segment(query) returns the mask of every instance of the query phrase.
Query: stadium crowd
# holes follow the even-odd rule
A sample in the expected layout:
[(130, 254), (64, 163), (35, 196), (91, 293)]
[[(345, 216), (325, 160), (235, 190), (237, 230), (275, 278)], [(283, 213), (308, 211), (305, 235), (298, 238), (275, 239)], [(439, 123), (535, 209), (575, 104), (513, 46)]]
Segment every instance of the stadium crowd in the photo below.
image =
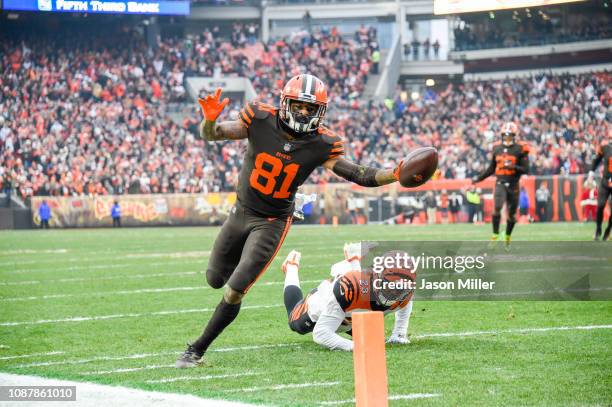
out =
[(531, 46), (579, 41), (585, 41), (610, 38), (612, 34), (612, 15), (606, 12), (587, 14), (576, 13), (566, 20), (560, 19), (553, 20), (541, 11), (537, 14), (533, 10), (533, 15), (529, 14), (529, 18), (501, 18), (492, 19), (487, 17), (468, 24), (461, 24), (454, 30), (455, 50), (468, 50), (494, 48), (503, 48), (525, 46)]
[[(608, 73), (469, 83), (428, 92), (415, 101), (402, 91), (382, 104), (360, 98), (372, 66), (371, 55), (377, 48), (375, 29), (362, 27), (353, 39), (345, 39), (335, 30), (298, 33), (267, 44), (251, 44), (251, 27), (235, 25), (232, 37), (225, 39), (214, 27), (191, 39), (164, 39), (154, 51), (128, 31), (115, 35), (113, 41), (100, 35), (95, 41), (68, 36), (69, 45), (46, 38), (0, 42), (0, 182), (2, 189), (12, 188), (22, 199), (34, 195), (63, 195), (225, 191), (234, 189), (244, 150), (243, 142), (205, 143), (196, 136), (201, 114), (194, 106), (192, 114), (179, 124), (166, 115), (169, 102), (188, 102), (183, 79), (190, 75), (238, 75), (250, 77), (262, 100), (277, 103), (280, 89), (288, 77), (306, 71), (319, 76), (328, 86), (331, 97), (327, 123), (346, 138), (348, 154), (360, 163), (391, 167), (413, 147), (432, 144), (440, 149), (442, 178), (466, 178), (483, 169), (488, 144), (496, 138), (496, 132), (503, 120), (515, 120), (521, 124), (522, 138), (532, 145), (532, 173), (550, 174), (582, 172), (592, 156), (594, 142), (610, 132), (611, 77)], [(310, 182), (328, 182), (336, 180), (328, 171), (314, 173)], [(234, 101), (221, 119), (236, 116), (241, 103)]]

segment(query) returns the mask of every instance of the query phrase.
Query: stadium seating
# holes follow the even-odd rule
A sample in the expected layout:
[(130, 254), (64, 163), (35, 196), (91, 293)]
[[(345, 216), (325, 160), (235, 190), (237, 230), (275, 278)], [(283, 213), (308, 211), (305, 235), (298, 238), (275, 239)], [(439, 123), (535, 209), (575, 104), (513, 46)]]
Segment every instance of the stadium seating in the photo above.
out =
[[(610, 134), (609, 108), (612, 95), (610, 74), (535, 77), (527, 79), (466, 83), (428, 92), (416, 101), (398, 89), (395, 99), (381, 103), (360, 98), (371, 66), (370, 57), (376, 46), (374, 29), (347, 41), (334, 30), (310, 33), (301, 32), (266, 45), (252, 40), (247, 25), (235, 25), (232, 38), (223, 38), (212, 28), (190, 40), (165, 38), (153, 52), (132, 32), (125, 32), (110, 40), (88, 41), (86, 46), (77, 39), (54, 40), (37, 37), (0, 43), (0, 190), (10, 185), (23, 199), (33, 195), (67, 195), (226, 191), (235, 188), (243, 147), (241, 142), (207, 145), (197, 138), (197, 125), (201, 117), (196, 105), (184, 123), (178, 124), (166, 117), (168, 103), (187, 102), (183, 82), (186, 76), (248, 75), (264, 102), (277, 102), (280, 86), (290, 76), (304, 70), (316, 74), (329, 85), (331, 97), (328, 124), (347, 139), (349, 157), (365, 164), (391, 167), (414, 146), (433, 145), (440, 149), (441, 178), (467, 178), (485, 167), (486, 145), (496, 140), (496, 133), (503, 120), (515, 120), (521, 124), (521, 138), (532, 145), (532, 174), (580, 173), (591, 160), (596, 141)], [(337, 181), (329, 172), (320, 171), (313, 174), (309, 182), (318, 183)], [(235, 117), (241, 105), (234, 101), (223, 117)]]

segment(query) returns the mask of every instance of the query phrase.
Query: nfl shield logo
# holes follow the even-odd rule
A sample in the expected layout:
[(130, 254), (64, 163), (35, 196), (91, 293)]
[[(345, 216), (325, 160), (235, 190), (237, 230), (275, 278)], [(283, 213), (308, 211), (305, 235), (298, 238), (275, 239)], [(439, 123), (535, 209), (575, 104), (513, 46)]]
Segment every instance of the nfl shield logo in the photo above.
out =
[(290, 143), (286, 143), (283, 148), (285, 152), (290, 152), (292, 148), (292, 145)]

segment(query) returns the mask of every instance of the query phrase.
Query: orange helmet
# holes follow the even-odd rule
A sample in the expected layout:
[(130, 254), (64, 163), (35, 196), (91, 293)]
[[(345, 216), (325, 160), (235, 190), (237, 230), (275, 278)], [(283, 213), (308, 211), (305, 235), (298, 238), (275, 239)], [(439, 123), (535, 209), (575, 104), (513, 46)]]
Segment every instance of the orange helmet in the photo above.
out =
[(515, 141), (515, 137), (516, 137), (518, 133), (518, 129), (517, 125), (513, 122), (508, 122), (504, 123), (501, 129), (502, 140), (503, 144), (508, 145), (512, 145)]
[[(325, 86), (321, 80), (314, 75), (306, 74), (300, 74), (290, 79), (285, 85), (281, 93), (280, 110), (280, 120), (292, 130), (298, 133), (305, 133), (313, 131), (319, 127), (326, 112), (328, 101), (327, 91)], [(307, 115), (292, 111), (291, 106), (293, 102), (303, 102), (315, 105), (317, 109), (315, 114)]]

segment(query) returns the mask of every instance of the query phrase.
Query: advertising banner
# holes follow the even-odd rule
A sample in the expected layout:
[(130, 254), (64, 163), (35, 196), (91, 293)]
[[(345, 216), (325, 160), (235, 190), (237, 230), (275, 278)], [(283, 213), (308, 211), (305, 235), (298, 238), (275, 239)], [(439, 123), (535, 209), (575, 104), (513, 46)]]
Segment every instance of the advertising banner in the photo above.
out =
[(33, 223), (40, 226), (39, 209), (42, 202), (46, 201), (51, 209), (51, 218), (49, 222), (51, 227), (99, 227), (112, 226), (111, 210), (115, 201), (119, 204), (122, 226), (155, 226), (186, 225), (190, 226), (203, 225), (221, 225), (226, 218), (236, 199), (235, 193), (210, 193), (205, 195), (201, 194), (133, 195), (87, 197), (32, 197), (32, 203)]
[(3, 0), (3, 8), (7, 10), (35, 11), (50, 12), (71, 12), (94, 13), (119, 14), (167, 15), (189, 15), (190, 11), (190, 2), (187, 0), (182, 1), (148, 0), (127, 1), (125, 0)]
[[(489, 222), (493, 208), (494, 179), (490, 178), (474, 186), (467, 180), (433, 180), (420, 187), (408, 189), (395, 184), (378, 188), (365, 188), (349, 183), (336, 183), (301, 186), (300, 192), (306, 194), (317, 194), (317, 200), (304, 209), (305, 223), (319, 224), (410, 223), (427, 222), (426, 209), (428, 199), (434, 199), (437, 207), (436, 222), (441, 221), (441, 216), (452, 217), (452, 222), (466, 222), (475, 216), (480, 221)], [(52, 215), (49, 223), (51, 227), (103, 227), (112, 225), (111, 211), (114, 201), (118, 201), (121, 212), (121, 222), (122, 226), (199, 225), (222, 225), (236, 199), (235, 193), (212, 193), (208, 194), (188, 194), (58, 197), (32, 197), (33, 224), (40, 225), (39, 208), (43, 200), (48, 202)], [(584, 176), (528, 176), (520, 180), (529, 205), (527, 212), (534, 221), (584, 221), (583, 204)], [(548, 191), (548, 201), (536, 203), (536, 191), (541, 188)], [(481, 201), (478, 205), (468, 205), (467, 193), (476, 193)], [(448, 199), (453, 193), (460, 203), (454, 210), (448, 207)]]

